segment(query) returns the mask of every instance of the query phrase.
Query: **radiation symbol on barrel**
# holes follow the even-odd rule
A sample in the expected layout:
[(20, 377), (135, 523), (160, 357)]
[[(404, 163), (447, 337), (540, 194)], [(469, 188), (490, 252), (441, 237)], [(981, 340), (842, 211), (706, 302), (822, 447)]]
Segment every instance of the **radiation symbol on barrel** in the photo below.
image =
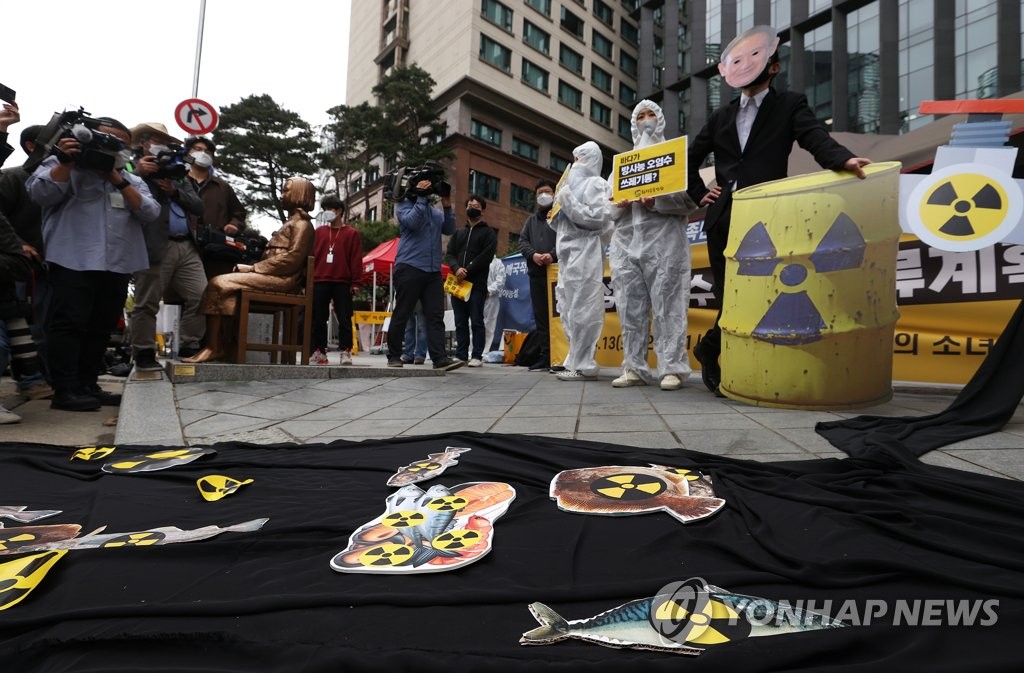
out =
[(143, 532), (130, 533), (112, 538), (102, 545), (103, 548), (136, 547), (149, 546), (156, 545), (165, 538), (165, 534), (154, 531), (141, 531)]
[(395, 566), (402, 565), (411, 561), (414, 552), (410, 546), (393, 543), (386, 543), (375, 546), (367, 550), (359, 556), (359, 562), (364, 566)]
[(1017, 185), (1010, 175), (992, 165), (973, 163), (958, 163), (936, 171), (918, 183), (911, 192), (906, 202), (905, 218), (914, 234), (925, 243), (936, 248), (953, 251), (967, 251), (976, 250), (999, 242), (1016, 227), (1021, 219), (1023, 198)]
[[(797, 262), (788, 263), (778, 269), (782, 262), (765, 224), (759, 221), (744, 236), (735, 253), (738, 276), (773, 276), (777, 271), (782, 290), (752, 332), (753, 338), (775, 344), (795, 346), (820, 340), (827, 327), (820, 313), (804, 287), (810, 275), (809, 267)], [(815, 273), (828, 273), (860, 269), (863, 263), (867, 244), (857, 225), (846, 213), (840, 213), (809, 257), (810, 265)]]
[(456, 529), (439, 535), (431, 541), (433, 547), (440, 550), (456, 550), (468, 548), (476, 544), (482, 540), (482, 536), (478, 531), (465, 529)]
[(621, 500), (644, 500), (655, 496), (665, 491), (667, 487), (664, 481), (652, 476), (644, 474), (634, 474), (624, 473), (598, 479), (591, 483), (591, 489), (594, 493), (607, 498)]
[(425, 516), (418, 511), (412, 510), (401, 510), (390, 514), (384, 517), (380, 522), (388, 527), (397, 528), (402, 528), (416, 526), (422, 524), (425, 520)]

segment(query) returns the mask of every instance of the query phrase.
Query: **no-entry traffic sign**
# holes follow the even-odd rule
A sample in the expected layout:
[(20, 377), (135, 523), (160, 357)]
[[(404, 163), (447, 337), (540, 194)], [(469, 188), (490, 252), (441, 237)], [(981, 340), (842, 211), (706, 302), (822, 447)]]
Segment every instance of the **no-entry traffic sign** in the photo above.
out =
[(175, 109), (175, 120), (179, 127), (191, 135), (201, 135), (211, 132), (218, 126), (219, 116), (216, 108), (209, 103), (197, 98), (183, 100)]

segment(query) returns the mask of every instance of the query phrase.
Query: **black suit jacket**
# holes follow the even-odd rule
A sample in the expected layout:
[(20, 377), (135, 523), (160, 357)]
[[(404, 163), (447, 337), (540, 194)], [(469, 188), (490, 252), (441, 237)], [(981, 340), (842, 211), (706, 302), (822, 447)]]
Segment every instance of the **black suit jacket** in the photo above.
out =
[(744, 150), (740, 150), (736, 122), (740, 101), (738, 97), (715, 111), (696, 137), (691, 140), (688, 152), (688, 192), (697, 204), (708, 191), (698, 171), (708, 154), (714, 152), (717, 184), (722, 188), (722, 195), (708, 209), (704, 222), (705, 231), (710, 230), (723, 214), (731, 210), (731, 185), (735, 180), (737, 189), (787, 177), (788, 161), (794, 141), (810, 153), (824, 169), (841, 170), (845, 162), (855, 155), (833, 139), (824, 125), (813, 116), (805, 95), (790, 91), (780, 92), (770, 89), (758, 111)]

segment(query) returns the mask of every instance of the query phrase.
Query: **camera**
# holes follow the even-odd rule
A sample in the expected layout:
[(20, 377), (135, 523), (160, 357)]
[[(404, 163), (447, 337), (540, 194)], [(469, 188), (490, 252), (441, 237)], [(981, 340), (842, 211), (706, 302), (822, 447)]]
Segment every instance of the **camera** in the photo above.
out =
[(179, 180), (184, 178), (187, 174), (189, 169), (188, 164), (192, 162), (192, 158), (184, 147), (179, 146), (159, 152), (155, 158), (158, 165), (158, 170), (149, 177), (152, 179), (166, 179)]
[(81, 168), (108, 171), (114, 168), (118, 153), (125, 148), (125, 144), (117, 137), (99, 130), (105, 123), (91, 116), (80, 107), (77, 111), (68, 111), (54, 114), (49, 122), (39, 133), (34, 150), (23, 166), (29, 172), (33, 172), (47, 156), (57, 151), (57, 143), (60, 139), (69, 137), (76, 139), (79, 143), (81, 151), (75, 159), (75, 164)]
[[(384, 179), (384, 197), (399, 201), (409, 196), (427, 196), (434, 194), (444, 197), (450, 196), (451, 190), (450, 184), (445, 181), (445, 171), (437, 162), (427, 162), (423, 165), (415, 167), (400, 167), (395, 171), (386, 175)], [(420, 181), (428, 180), (432, 183), (428, 188), (420, 190), (416, 186)]]

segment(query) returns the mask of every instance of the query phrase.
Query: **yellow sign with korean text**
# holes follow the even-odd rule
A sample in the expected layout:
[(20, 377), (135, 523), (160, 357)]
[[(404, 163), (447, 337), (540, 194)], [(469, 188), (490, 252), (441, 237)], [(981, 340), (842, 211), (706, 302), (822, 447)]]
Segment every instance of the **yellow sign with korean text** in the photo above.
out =
[[(571, 168), (573, 164), (568, 164), (564, 170), (555, 187), (554, 194), (557, 195), (559, 191), (564, 184)], [(547, 219), (550, 222), (554, 221), (554, 217), (560, 209), (560, 204), (556, 200), (551, 208), (548, 212)]]
[(618, 202), (625, 199), (636, 200), (645, 197), (654, 197), (684, 191), (687, 187), (687, 136), (677, 138), (643, 148), (614, 155), (612, 175), (613, 201)]
[(467, 301), (471, 293), (473, 284), (471, 281), (460, 279), (453, 274), (448, 274), (444, 282), (443, 289), (445, 292), (450, 294), (454, 297), (464, 301)]

